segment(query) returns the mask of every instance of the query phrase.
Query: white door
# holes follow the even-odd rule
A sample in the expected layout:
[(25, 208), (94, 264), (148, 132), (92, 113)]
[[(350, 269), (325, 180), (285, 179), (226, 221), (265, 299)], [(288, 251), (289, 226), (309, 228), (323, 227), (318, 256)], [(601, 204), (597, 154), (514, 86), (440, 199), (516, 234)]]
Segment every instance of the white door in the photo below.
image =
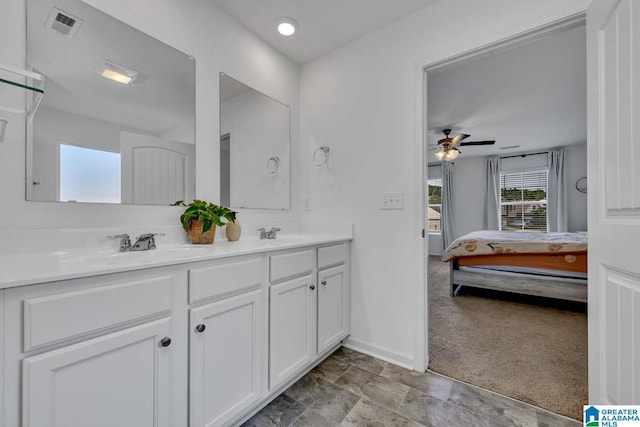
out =
[(638, 247), (640, 240), (640, 124), (640, 7), (637, 0), (593, 0), (587, 11), (588, 85), (588, 127), (589, 270), (589, 404), (640, 404), (640, 261)]
[(170, 391), (170, 359), (171, 347), (163, 339), (168, 338), (171, 321), (167, 318), (127, 329), (39, 355), (23, 359), (23, 392), (22, 403), (24, 427), (169, 427)]
[(345, 297), (346, 287), (345, 266), (337, 267), (319, 271), (318, 276), (318, 354), (322, 353), (337, 343), (346, 336), (347, 326), (347, 316), (346, 305), (347, 301)]
[(231, 419), (261, 398), (261, 330), (260, 326), (261, 312), (260, 305), (262, 300), (260, 291), (254, 291), (190, 310), (190, 395), (191, 415), (189, 424), (193, 427), (228, 425)]
[(270, 373), (269, 383), (271, 390), (285, 381), (311, 361), (315, 354), (314, 348), (315, 336), (315, 320), (316, 316), (315, 303), (316, 288), (311, 276), (303, 277), (272, 286), (270, 290)]
[(121, 195), (122, 203), (168, 205), (180, 200), (191, 201), (195, 196), (195, 145), (127, 132), (121, 132), (120, 148), (121, 152)]

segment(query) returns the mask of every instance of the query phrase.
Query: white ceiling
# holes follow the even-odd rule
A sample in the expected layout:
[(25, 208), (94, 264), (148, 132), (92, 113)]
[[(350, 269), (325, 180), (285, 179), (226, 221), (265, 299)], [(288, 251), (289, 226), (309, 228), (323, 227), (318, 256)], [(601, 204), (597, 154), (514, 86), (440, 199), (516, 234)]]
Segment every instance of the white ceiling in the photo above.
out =
[[(212, 0), (223, 10), (295, 62), (303, 64), (323, 55), (365, 34), (438, 1), (436, 0), (271, 0)], [(292, 17), (298, 22), (299, 28), (293, 36), (283, 37), (276, 31), (276, 20), (282, 16)]]
[[(482, 156), (496, 154), (505, 155), (579, 143), (586, 141), (586, 43), (584, 26), (578, 26), (519, 47), (469, 62), (459, 63), (428, 75), (428, 142), (435, 145), (443, 136), (441, 132), (443, 128), (453, 128), (454, 134), (462, 132), (472, 135), (466, 141), (481, 140), (497, 140), (494, 146), (462, 147), (462, 157)], [(518, 144), (519, 148), (504, 150), (499, 148)]]

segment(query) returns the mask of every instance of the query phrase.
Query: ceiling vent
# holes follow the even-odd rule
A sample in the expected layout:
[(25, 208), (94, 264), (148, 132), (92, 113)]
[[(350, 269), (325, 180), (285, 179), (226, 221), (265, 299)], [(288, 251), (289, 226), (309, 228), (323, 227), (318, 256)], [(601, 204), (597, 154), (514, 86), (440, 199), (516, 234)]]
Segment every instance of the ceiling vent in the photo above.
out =
[(46, 27), (51, 29), (56, 32), (70, 38), (74, 37), (83, 22), (84, 21), (72, 15), (62, 11), (54, 7), (51, 11), (46, 24)]

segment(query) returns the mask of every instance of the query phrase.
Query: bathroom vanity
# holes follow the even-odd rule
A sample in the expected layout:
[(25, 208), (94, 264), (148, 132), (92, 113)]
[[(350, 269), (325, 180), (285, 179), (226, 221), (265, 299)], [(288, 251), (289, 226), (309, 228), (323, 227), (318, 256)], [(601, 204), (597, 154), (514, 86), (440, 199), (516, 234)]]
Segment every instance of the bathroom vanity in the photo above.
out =
[(0, 397), (4, 403), (4, 427), (23, 426), (215, 426), (239, 424), (261, 408), (337, 348), (349, 332), (349, 271), (350, 235), (283, 236), (271, 241), (216, 242), (213, 246), (164, 245), (153, 251), (123, 253), (85, 250), (50, 253), (0, 256), (0, 343), (2, 360)]

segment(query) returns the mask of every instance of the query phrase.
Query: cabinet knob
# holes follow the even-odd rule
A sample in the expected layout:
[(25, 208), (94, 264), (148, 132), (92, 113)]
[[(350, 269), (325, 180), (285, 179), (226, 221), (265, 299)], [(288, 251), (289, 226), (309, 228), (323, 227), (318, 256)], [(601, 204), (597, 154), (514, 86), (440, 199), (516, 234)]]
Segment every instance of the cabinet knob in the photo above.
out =
[(204, 332), (204, 331), (206, 328), (207, 327), (203, 324), (200, 324), (196, 326), (196, 331), (200, 333)]
[(167, 337), (165, 337), (161, 339), (160, 343), (162, 347), (168, 347), (171, 343), (172, 342), (171, 338)]
[(328, 285), (327, 284), (327, 281), (325, 280), (324, 280), (320, 283), (324, 286)]
[(315, 285), (311, 284), (313, 285), (309, 285), (311, 286), (309, 287), (311, 291), (315, 290), (316, 286), (315, 288)]

